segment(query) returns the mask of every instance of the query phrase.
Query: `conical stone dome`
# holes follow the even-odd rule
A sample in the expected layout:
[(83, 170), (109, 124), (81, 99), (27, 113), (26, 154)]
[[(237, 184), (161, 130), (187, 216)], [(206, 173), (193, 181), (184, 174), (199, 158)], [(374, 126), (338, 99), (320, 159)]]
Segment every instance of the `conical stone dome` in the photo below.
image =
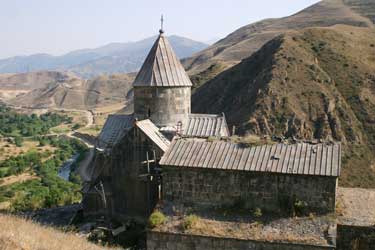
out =
[(166, 38), (161, 31), (159, 36), (150, 51), (146, 59), (133, 84), (134, 88), (134, 117), (139, 120), (149, 119), (155, 124), (160, 127), (175, 127), (177, 124), (186, 122), (190, 112), (191, 102), (191, 88), (192, 84), (187, 74)]
[(167, 39), (162, 32), (161, 32), (154, 44), (140, 70), (133, 84), (135, 86), (165, 87), (182, 86), (193, 86), (187, 74), (173, 50), (170, 44)]

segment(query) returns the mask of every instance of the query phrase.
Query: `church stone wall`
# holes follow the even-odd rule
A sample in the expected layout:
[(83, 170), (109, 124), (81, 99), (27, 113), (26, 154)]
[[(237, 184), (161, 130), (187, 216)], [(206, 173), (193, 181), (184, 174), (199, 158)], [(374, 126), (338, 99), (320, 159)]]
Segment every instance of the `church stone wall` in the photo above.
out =
[(184, 121), (190, 112), (191, 102), (191, 92), (190, 87), (134, 87), (134, 109), (135, 117), (141, 120), (150, 118), (157, 126), (175, 126), (180, 121)]
[(268, 242), (245, 240), (226, 238), (222, 238), (202, 236), (156, 232), (150, 230), (147, 234), (147, 250), (218, 250), (240, 250), (244, 249), (253, 250), (331, 250), (336, 249), (332, 246), (318, 246), (303, 244)]
[(163, 166), (163, 199), (170, 202), (179, 203), (188, 206), (200, 208), (242, 206), (248, 209), (260, 208), (262, 211), (273, 212), (292, 212), (295, 207), (295, 201), (301, 201), (307, 203), (301, 208), (305, 213), (313, 212), (322, 213), (333, 212), (335, 208), (336, 188), (337, 180), (333, 177), (308, 176), (250, 172), (210, 169), (199, 169)]
[[(159, 160), (163, 152), (155, 146), (139, 129), (133, 128), (128, 133), (114, 149), (111, 155), (111, 170), (112, 174), (110, 183), (113, 194), (112, 198), (113, 206), (113, 214), (138, 218), (141, 219), (146, 219), (152, 211), (158, 199), (158, 185), (157, 178), (149, 179), (145, 176), (141, 176), (148, 173), (146, 164), (141, 163), (147, 159), (146, 155), (147, 151), (149, 155), (149, 159), (153, 159), (153, 152), (155, 151), (157, 157)], [(151, 166), (151, 172), (154, 168), (154, 165)]]

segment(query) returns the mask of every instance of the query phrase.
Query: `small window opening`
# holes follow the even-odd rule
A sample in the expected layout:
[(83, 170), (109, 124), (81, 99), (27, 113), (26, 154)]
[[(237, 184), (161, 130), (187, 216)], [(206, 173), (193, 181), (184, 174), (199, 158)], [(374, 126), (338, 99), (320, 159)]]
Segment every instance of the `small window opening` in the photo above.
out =
[(152, 117), (151, 116), (151, 111), (149, 107), (148, 112), (148, 118)]

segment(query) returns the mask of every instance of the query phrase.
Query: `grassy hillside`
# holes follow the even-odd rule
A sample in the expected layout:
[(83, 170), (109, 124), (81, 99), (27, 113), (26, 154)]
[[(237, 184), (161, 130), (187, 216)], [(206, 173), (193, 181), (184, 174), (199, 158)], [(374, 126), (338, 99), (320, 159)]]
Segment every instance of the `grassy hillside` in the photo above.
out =
[(0, 214), (0, 224), (2, 225), (0, 229), (0, 250), (12, 250), (19, 249), (25, 250), (29, 249), (50, 250), (70, 250), (74, 249), (87, 250), (95, 250), (116, 249), (114, 248), (110, 248), (94, 245), (83, 238), (78, 236), (73, 233), (65, 233), (52, 228), (43, 226), (24, 219), (8, 215)]
[(227, 68), (240, 62), (241, 60), (250, 56), (268, 42), (279, 35), (292, 30), (298, 30), (309, 27), (328, 27), (337, 24), (343, 24), (362, 27), (370, 27), (374, 24), (375, 2), (371, 0), (324, 0), (293, 15), (284, 18), (268, 19), (245, 26), (235, 31), (213, 45), (189, 58), (184, 61), (184, 66), (188, 69), (190, 74), (194, 75), (218, 64), (222, 65), (226, 65)]
[(328, 28), (313, 28), (290, 32), (273, 39), (250, 57), (205, 84), (196, 91), (192, 98), (193, 112), (202, 112), (219, 113), (224, 111), (230, 124), (237, 126), (240, 133), (273, 134), (283, 135), (288, 137), (333, 139), (342, 141), (345, 146), (345, 155), (343, 159), (343, 171), (340, 184), (348, 186), (375, 187), (375, 172), (373, 168), (375, 160), (375, 30), (371, 28), (359, 28), (341, 25)]

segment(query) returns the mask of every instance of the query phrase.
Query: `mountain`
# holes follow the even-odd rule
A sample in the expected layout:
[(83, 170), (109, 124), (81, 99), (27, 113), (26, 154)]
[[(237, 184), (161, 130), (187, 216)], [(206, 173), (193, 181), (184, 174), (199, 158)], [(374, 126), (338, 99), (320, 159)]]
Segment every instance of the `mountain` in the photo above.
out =
[(208, 74), (214, 75), (238, 63), (243, 59), (249, 57), (266, 43), (276, 37), (288, 31), (297, 30), (309, 27), (328, 27), (337, 24), (343, 24), (362, 27), (373, 27), (375, 20), (375, 2), (372, 0), (324, 0), (293, 15), (284, 18), (268, 19), (245, 26), (235, 31), (213, 45), (189, 58), (183, 61), (185, 68), (189, 70), (189, 74), (196, 76), (195, 82), (199, 84), (206, 80), (205, 75)]
[[(96, 76), (102, 74), (109, 74), (133, 72), (139, 69), (143, 61), (156, 38), (157, 37), (151, 37), (140, 41), (125, 43), (113, 43), (98, 48), (92, 49), (77, 50), (61, 56), (53, 56), (46, 54), (37, 54), (29, 56), (19, 56), (0, 60), (0, 73), (21, 73), (33, 71), (57, 70), (62, 71), (68, 70), (74, 72), (79, 76), (87, 78)], [(186, 38), (177, 36), (170, 36), (169, 40), (177, 55), (181, 58), (188, 57), (197, 52), (207, 47), (209, 45)]]
[(40, 72), (23, 73), (17, 74), (0, 74), (0, 89), (5, 90), (5, 89), (10, 90), (31, 90), (44, 87), (49, 83), (53, 81), (62, 81), (66, 78), (75, 77), (74, 74), (50, 71), (42, 71)]
[(52, 72), (33, 72), (31, 73), (9, 74), (0, 74), (0, 100), (6, 100), (14, 98), (17, 96), (30, 92), (32, 90), (46, 87), (49, 83), (54, 82), (58, 82), (63, 81), (67, 78), (75, 77), (72, 73)]
[(285, 33), (272, 39), (249, 57), (231, 68), (224, 71), (197, 89), (192, 98), (192, 112), (215, 113), (225, 112), (229, 125), (235, 125), (239, 134), (254, 133), (260, 135), (276, 135), (301, 139), (312, 139), (341, 140), (344, 146), (343, 168), (340, 184), (346, 186), (375, 187), (375, 29), (342, 25), (337, 25), (332, 27), (320, 28), (309, 28)]
[(52, 72), (34, 72), (32, 73), (10, 74), (0, 75), (0, 98), (6, 103), (17, 106), (40, 108), (55, 108), (78, 109), (90, 109), (120, 103), (124, 103), (131, 99), (131, 85), (135, 77), (135, 74), (122, 74), (107, 76), (102, 76), (89, 80), (82, 79), (70, 73)]

